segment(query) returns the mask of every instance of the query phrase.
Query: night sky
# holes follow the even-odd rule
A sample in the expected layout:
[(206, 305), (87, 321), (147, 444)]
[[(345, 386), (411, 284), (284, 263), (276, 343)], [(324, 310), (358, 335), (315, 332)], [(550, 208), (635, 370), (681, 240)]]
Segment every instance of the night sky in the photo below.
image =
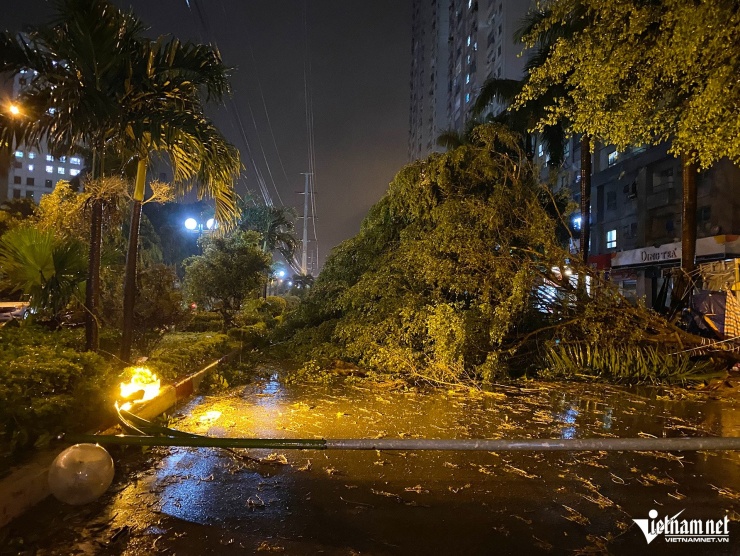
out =
[[(213, 107), (210, 112), (220, 129), (240, 149), (248, 178), (239, 187), (241, 194), (246, 183), (260, 200), (253, 165), (257, 164), (266, 181), (274, 204), (280, 205), (273, 181), (285, 206), (295, 206), (301, 214), (304, 177), (299, 173), (308, 171), (308, 148), (304, 90), (307, 27), (311, 75), (309, 84), (313, 103), (316, 175), (317, 230), (321, 263), (332, 247), (356, 233), (369, 207), (380, 199), (392, 178), (407, 160), (411, 0), (196, 0), (158, 0), (118, 0), (119, 6), (130, 7), (151, 29), (151, 34), (172, 34), (181, 39), (217, 43), (226, 64), (235, 67), (232, 82), (233, 98), (250, 145), (253, 161), (249, 156), (231, 106)], [(26, 23), (37, 24), (46, 21), (51, 11), (46, 0), (5, 3), (0, 20), (0, 28), (16, 31)]]

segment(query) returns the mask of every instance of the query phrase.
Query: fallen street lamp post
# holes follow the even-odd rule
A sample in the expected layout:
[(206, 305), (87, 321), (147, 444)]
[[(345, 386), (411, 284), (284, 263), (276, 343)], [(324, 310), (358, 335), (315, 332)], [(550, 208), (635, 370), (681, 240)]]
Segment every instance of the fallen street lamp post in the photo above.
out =
[(507, 451), (692, 451), (719, 450), (740, 451), (740, 437), (682, 437), (660, 438), (596, 438), (574, 439), (400, 439), (273, 439), (247, 438), (222, 438), (197, 436), (103, 435), (66, 434), (59, 439), (71, 443), (95, 443), (103, 445), (123, 445), (271, 449), (356, 450), (419, 450), (442, 451), (488, 451), (492, 452)]

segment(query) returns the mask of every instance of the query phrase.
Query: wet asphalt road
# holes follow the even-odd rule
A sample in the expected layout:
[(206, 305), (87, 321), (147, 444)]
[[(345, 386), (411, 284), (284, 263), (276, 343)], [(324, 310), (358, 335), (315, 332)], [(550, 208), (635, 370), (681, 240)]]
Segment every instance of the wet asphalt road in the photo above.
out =
[[(50, 499), (0, 533), (3, 552), (35, 554), (250, 554), (258, 552), (292, 554), (594, 554), (740, 554), (740, 453), (465, 453), (449, 452), (231, 451), (197, 448), (156, 448), (146, 452), (132, 448), (112, 450), (118, 469), (112, 489), (96, 503), (74, 509)], [(619, 388), (615, 386), (547, 383), (525, 390), (478, 394), (439, 390), (424, 392), (343, 380), (332, 384), (285, 385), (274, 376), (215, 395), (198, 397), (179, 410), (169, 426), (211, 436), (302, 438), (550, 438), (709, 435), (740, 436), (740, 414), (737, 401), (715, 400), (678, 390)], [(730, 543), (674, 544), (660, 536), (649, 544), (632, 519), (647, 518), (651, 508), (671, 516), (682, 510), (689, 519), (730, 519)]]

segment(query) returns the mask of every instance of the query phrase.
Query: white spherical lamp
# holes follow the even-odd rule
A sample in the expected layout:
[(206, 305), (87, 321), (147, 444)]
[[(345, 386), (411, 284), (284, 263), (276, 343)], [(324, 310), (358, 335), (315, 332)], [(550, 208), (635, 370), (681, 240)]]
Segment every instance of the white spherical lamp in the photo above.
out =
[(77, 444), (66, 449), (56, 457), (49, 470), (48, 481), (51, 492), (58, 500), (71, 505), (82, 505), (93, 501), (100, 497), (108, 488), (112, 482), (114, 474), (114, 464), (112, 458), (105, 449), (96, 444)]

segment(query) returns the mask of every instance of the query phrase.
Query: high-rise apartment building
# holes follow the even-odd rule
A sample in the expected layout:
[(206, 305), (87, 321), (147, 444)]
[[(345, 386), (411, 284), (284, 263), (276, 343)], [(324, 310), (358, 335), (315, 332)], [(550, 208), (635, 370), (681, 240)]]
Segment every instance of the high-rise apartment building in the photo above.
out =
[[(83, 170), (84, 162), (80, 156), (63, 156), (55, 157), (42, 145), (38, 148), (31, 148), (21, 145), (15, 147), (10, 153), (9, 159), (3, 169), (3, 175), (0, 190), (4, 195), (0, 200), (26, 198), (38, 203), (43, 195), (52, 191), (58, 180), (72, 180)], [(16, 98), (30, 76), (23, 70), (13, 80), (10, 98)]]
[[(493, 77), (512, 79), (522, 79), (524, 60), (521, 56), (521, 45), (514, 42), (513, 37), (530, 5), (529, 0), (414, 0), (413, 11), (409, 158), (414, 161), (437, 149), (436, 139), (445, 130), (463, 131), (470, 117), (470, 109), (486, 79)], [(501, 107), (494, 105), (492, 111), (500, 111)]]
[(414, 0), (413, 5), (412, 34), (412, 48), (410, 84), (411, 97), (410, 102), (410, 129), (408, 149), (410, 159), (414, 160), (427, 155), (435, 149), (437, 137), (447, 128), (446, 119), (446, 110), (448, 94), (446, 78), (448, 54), (448, 29), (447, 6), (450, 0)]

